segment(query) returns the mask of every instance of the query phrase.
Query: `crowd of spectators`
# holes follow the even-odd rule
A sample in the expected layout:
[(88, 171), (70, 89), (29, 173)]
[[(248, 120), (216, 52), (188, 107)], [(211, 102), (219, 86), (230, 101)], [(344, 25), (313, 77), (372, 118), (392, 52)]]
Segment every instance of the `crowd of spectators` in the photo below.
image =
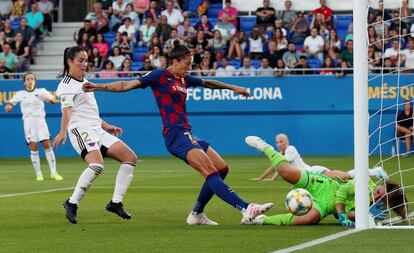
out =
[[(190, 48), (194, 56), (193, 67), (193, 74), (203, 76), (274, 76), (313, 74), (343, 76), (353, 71), (348, 69), (353, 67), (353, 49), (352, 16), (348, 13), (349, 21), (341, 38), (336, 28), (333, 10), (327, 5), (326, 0), (320, 0), (320, 6), (307, 13), (303, 11), (294, 11), (291, 0), (285, 0), (283, 9), (277, 10), (271, 6), (269, 0), (263, 0), (263, 4), (255, 11), (256, 24), (248, 30), (241, 28), (238, 10), (232, 5), (231, 0), (226, 0), (220, 11), (214, 16), (209, 15), (208, 8), (204, 8), (204, 13), (188, 11), (188, 1), (172, 0), (159, 1), (139, 0), (97, 0), (92, 11), (85, 18), (84, 25), (75, 36), (76, 42), (90, 52), (90, 69), (97, 72), (104, 70), (97, 76), (124, 75), (117, 72), (132, 71), (145, 71), (167, 66), (169, 53), (175, 40), (179, 40)], [(369, 52), (370, 65), (375, 73), (377, 67), (384, 67), (383, 72), (393, 71), (393, 67), (404, 67), (408, 69), (414, 67), (414, 42), (410, 35), (414, 28), (407, 0), (403, 1), (402, 8), (397, 10), (384, 9), (384, 3), (380, 0), (378, 9), (369, 9)], [(386, 23), (377, 25), (383, 18)], [(210, 0), (210, 5), (216, 1)], [(201, 0), (200, 7), (205, 2)]]
[(36, 54), (37, 43), (45, 36), (50, 36), (52, 31), (53, 15), (57, 1), (45, 0), (41, 0), (37, 1), (33, 0), (0, 0), (0, 75), (0, 79), (8, 79), (13, 77), (12, 73), (19, 73), (24, 72), (33, 61)]

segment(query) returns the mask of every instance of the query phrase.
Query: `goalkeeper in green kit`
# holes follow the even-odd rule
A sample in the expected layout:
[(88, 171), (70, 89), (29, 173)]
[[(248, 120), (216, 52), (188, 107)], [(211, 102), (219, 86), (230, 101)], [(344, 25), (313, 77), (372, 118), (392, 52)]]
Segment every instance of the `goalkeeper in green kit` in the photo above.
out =
[[(271, 216), (260, 215), (252, 220), (242, 219), (241, 224), (280, 225), (312, 225), (317, 224), (326, 217), (332, 214), (337, 215), (339, 220), (338, 224), (344, 226), (353, 227), (355, 218), (354, 208), (355, 206), (354, 200), (355, 194), (353, 180), (345, 181), (332, 179), (324, 175), (303, 170), (300, 170), (290, 165), (287, 159), (259, 137), (253, 136), (246, 137), (247, 144), (265, 154), (271, 162), (273, 167), (278, 171), (281, 177), (295, 188), (304, 188), (313, 196), (313, 204), (312, 208), (307, 214), (300, 216), (296, 216), (290, 213)], [(369, 193), (375, 203), (370, 209), (371, 215), (376, 219), (384, 219), (388, 212), (383, 209), (384, 203), (388, 203), (389, 208), (393, 210), (398, 215), (405, 219), (407, 212), (404, 206), (405, 197), (402, 188), (396, 183), (387, 180), (384, 184), (378, 185), (369, 180)]]

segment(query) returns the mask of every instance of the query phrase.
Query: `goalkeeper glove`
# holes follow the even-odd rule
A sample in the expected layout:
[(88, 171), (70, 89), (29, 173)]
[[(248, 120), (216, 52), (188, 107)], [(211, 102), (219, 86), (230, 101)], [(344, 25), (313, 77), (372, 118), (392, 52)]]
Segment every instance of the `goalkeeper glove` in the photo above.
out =
[(347, 218), (347, 214), (345, 212), (342, 212), (338, 213), (338, 215), (339, 220), (338, 224), (346, 227), (354, 227), (355, 225), (355, 223)]
[(380, 220), (384, 220), (384, 218), (386, 218), (388, 214), (388, 212), (387, 210), (383, 210), (384, 204), (383, 202), (377, 202), (371, 206), (369, 210), (370, 214), (375, 218), (373, 219)]

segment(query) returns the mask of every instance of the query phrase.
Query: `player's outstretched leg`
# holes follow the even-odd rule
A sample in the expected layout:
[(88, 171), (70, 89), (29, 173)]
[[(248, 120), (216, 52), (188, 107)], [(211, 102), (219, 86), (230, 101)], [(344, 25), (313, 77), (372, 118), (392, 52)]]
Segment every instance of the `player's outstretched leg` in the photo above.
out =
[(196, 213), (194, 212), (192, 210), (187, 218), (187, 221), (186, 221), (188, 225), (218, 225), (218, 223), (214, 221), (209, 219), (205, 213)]
[(77, 211), (78, 207), (77, 204), (73, 204), (69, 202), (69, 199), (68, 199), (63, 203), (63, 207), (65, 208), (66, 217), (71, 223), (76, 224), (77, 224)]
[(123, 209), (123, 202), (115, 203), (111, 201), (107, 204), (106, 209), (108, 211), (116, 214), (120, 217), (127, 220), (131, 218), (132, 216), (127, 212)]

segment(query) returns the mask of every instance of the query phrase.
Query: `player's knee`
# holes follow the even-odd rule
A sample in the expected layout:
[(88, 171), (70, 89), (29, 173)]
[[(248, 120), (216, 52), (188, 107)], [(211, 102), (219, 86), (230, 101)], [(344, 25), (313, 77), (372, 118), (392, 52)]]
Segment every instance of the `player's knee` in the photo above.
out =
[(104, 165), (100, 163), (89, 163), (88, 167), (95, 172), (99, 174), (101, 174), (102, 173), (104, 169)]
[(285, 163), (286, 164), (281, 164), (279, 167), (278, 171), (281, 177), (284, 178), (291, 173), (291, 166), (290, 168), (289, 164)]

